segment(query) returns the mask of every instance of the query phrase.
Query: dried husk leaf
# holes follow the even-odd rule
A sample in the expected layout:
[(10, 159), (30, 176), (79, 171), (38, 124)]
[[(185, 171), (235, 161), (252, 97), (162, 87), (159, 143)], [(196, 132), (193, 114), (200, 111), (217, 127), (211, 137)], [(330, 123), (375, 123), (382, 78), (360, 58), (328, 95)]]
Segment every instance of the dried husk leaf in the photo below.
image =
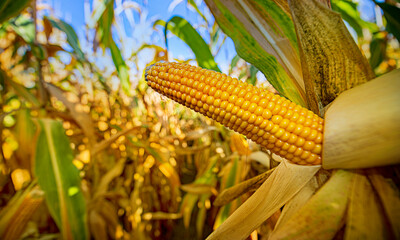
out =
[(393, 180), (386, 178), (380, 173), (375, 169), (368, 169), (368, 177), (373, 187), (379, 198), (385, 212), (394, 235), (395, 235), (395, 239), (400, 239), (400, 192), (398, 188), (393, 181)]
[(343, 93), (330, 105), (325, 115), (323, 158), (323, 167), (326, 169), (339, 168), (366, 168), (400, 163), (400, 96), (399, 92), (400, 86), (400, 70), (394, 70), (391, 72)]
[(300, 57), (302, 64), (302, 69), (306, 92), (307, 99), (310, 105), (312, 111), (323, 115), (323, 108), (331, 102), (342, 92), (353, 87), (366, 82), (373, 78), (374, 74), (367, 60), (362, 54), (343, 22), (339, 14), (332, 11), (325, 5), (316, 0), (288, 0), (295, 26), (299, 44), (300, 44)]
[(346, 228), (344, 237), (347, 239), (388, 239), (388, 230), (385, 226), (384, 212), (380, 205), (378, 197), (375, 194), (366, 176), (361, 173), (355, 174), (353, 183), (351, 187), (350, 199), (347, 214)]
[(317, 181), (316, 177), (313, 177), (292, 199), (285, 205), (275, 227), (275, 231), (284, 225), (291, 217), (294, 214), (304, 206), (310, 198), (314, 195), (318, 188), (319, 187)]
[(223, 190), (217, 197), (213, 203), (214, 206), (221, 206), (226, 204), (237, 198), (242, 195), (251, 190), (256, 189), (261, 186), (261, 185), (272, 173), (275, 169), (271, 169), (271, 170), (265, 172), (257, 176), (242, 182), (232, 187)]
[(270, 239), (332, 239), (343, 224), (343, 218), (347, 207), (348, 197), (353, 179), (354, 173), (344, 170), (338, 170), (322, 188), (298, 211), (282, 226), (271, 235)]
[(21, 197), (25, 196), (22, 201), (18, 207), (9, 220), (7, 224), (1, 239), (19, 239), (25, 228), (28, 222), (44, 200), (42, 192), (36, 188), (32, 188), (34, 189), (28, 191), (27, 195), (22, 195)]
[(218, 228), (206, 239), (212, 240), (219, 239), (245, 239), (250, 235), (252, 231), (258, 227), (281, 207), (299, 191), (301, 190), (320, 168), (320, 166), (302, 166), (289, 163), (287, 161), (283, 161), (275, 170), (273, 173), (249, 199), (244, 203)]

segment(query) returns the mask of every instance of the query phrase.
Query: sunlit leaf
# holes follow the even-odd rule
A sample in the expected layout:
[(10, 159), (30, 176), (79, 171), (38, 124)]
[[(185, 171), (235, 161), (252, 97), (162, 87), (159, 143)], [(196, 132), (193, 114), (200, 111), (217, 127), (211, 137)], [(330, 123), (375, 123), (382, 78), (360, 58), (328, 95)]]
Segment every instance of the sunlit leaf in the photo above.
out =
[(174, 16), (169, 20), (165, 23), (164, 21), (160, 20), (156, 21), (154, 25), (159, 25), (164, 26), (164, 32), (167, 49), (168, 47), (167, 31), (169, 30), (187, 44), (191, 49), (195, 55), (199, 66), (205, 68), (213, 70), (220, 72), (216, 62), (215, 62), (210, 50), (208, 46), (201, 36), (192, 26), (188, 21), (183, 18), (178, 16)]
[(263, 73), (271, 84), (284, 96), (301, 105), (306, 106), (306, 102), (304, 84), (302, 78), (300, 60), (298, 54), (296, 36), (290, 15), (284, 11), (273, 1), (257, 1), (237, 0), (233, 1), (221, 0), (206, 0), (206, 2), (222, 30), (234, 41), (236, 50), (239, 56), (253, 65)]
[(70, 143), (64, 132), (64, 128), (60, 122), (48, 119), (38, 119), (40, 130), (36, 146), (35, 165), (35, 174), (38, 180), (39, 185), (44, 192), (47, 205), (53, 218), (60, 230), (64, 239), (87, 239), (88, 235), (86, 224), (86, 217), (85, 202), (80, 187), (80, 179), (78, 171), (72, 162), (73, 158), (73, 154), (70, 147)]

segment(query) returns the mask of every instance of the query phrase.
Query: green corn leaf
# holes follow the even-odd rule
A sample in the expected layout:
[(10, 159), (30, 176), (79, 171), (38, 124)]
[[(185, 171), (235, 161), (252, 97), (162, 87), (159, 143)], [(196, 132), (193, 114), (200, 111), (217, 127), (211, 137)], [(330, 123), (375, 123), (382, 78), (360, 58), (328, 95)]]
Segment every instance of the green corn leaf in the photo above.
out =
[(105, 48), (109, 48), (111, 53), (113, 62), (117, 71), (121, 84), (121, 86), (124, 92), (129, 95), (130, 84), (129, 77), (128, 67), (125, 62), (123, 58), (120, 50), (114, 40), (112, 36), (112, 24), (114, 17), (114, 10), (113, 8), (114, 4), (114, 0), (108, 0), (100, 3), (99, 7), (94, 10), (91, 21), (89, 25), (94, 25), (96, 19), (97, 21), (97, 34), (99, 35), (100, 39), (101, 46)]
[(10, 20), (10, 25), (15, 32), (24, 39), (24, 41), (30, 44), (34, 44), (35, 34), (35, 26), (33, 20), (29, 18), (22, 15), (21, 15), (16, 18), (11, 21)]
[(78, 60), (83, 61), (85, 61), (85, 57), (83, 51), (82, 51), (80, 46), (78, 37), (75, 31), (72, 27), (72, 26), (65, 22), (65, 21), (58, 19), (54, 19), (49, 17), (45, 17), (53, 26), (54, 27), (62, 31), (66, 34), (67, 38), (67, 41), (73, 49), (74, 52)]
[(30, 102), (33, 106), (38, 107), (40, 107), (40, 103), (38, 99), (26, 88), (20, 84), (10, 79), (4, 71), (0, 69), (0, 78), (3, 78), (7, 84), (8, 83), (13, 88), (17, 95), (21, 97)]
[(334, 0), (332, 1), (331, 2), (332, 10), (336, 11), (336, 12), (340, 13), (341, 17), (354, 29), (357, 34), (359, 38), (363, 37), (363, 31), (362, 33), (363, 28), (367, 28), (371, 31), (373, 32), (378, 30), (378, 29), (377, 25), (366, 21), (362, 20), (359, 12), (357, 9), (358, 5), (357, 3), (350, 0)]
[(61, 232), (63, 239), (88, 239), (88, 232), (85, 219), (86, 219), (85, 201), (80, 188), (80, 181), (79, 172), (72, 162), (73, 156), (69, 141), (65, 133), (61, 122), (49, 119), (40, 119), (38, 121), (40, 128), (36, 146), (35, 167), (34, 171), (38, 180), (38, 184), (45, 193), (45, 198), (50, 212)]
[(119, 49), (114, 41), (110, 44), (110, 49), (112, 56), (113, 61), (118, 73), (118, 75), (120, 79), (122, 88), (126, 94), (129, 94), (130, 85), (128, 67), (123, 59), (122, 55)]
[(4, 0), (0, 1), (0, 23), (1, 23), (15, 16), (28, 6), (31, 1), (32, 0)]
[(378, 32), (373, 34), (372, 39), (370, 43), (370, 50), (371, 56), (369, 60), (371, 67), (374, 69), (379, 66), (386, 57), (387, 42), (386, 33), (387, 32)]
[(206, 2), (222, 30), (234, 41), (235, 47), (239, 56), (256, 67), (265, 75), (267, 79), (281, 94), (300, 105), (306, 106), (305, 88), (302, 76), (302, 71), (297, 46), (297, 42), (294, 27), (289, 14), (281, 8), (278, 4), (271, 0), (263, 1), (259, 0), (255, 1), (241, 0), (228, 1), (222, 0), (206, 0)]
[(165, 23), (164, 21), (160, 20), (156, 21), (154, 25), (160, 25), (165, 26), (164, 32), (167, 49), (168, 45), (167, 33), (168, 29), (170, 31), (186, 43), (191, 49), (195, 55), (199, 66), (205, 68), (213, 70), (220, 72), (220, 71), (209, 48), (207, 44), (200, 35), (193, 27), (188, 21), (183, 18), (178, 16), (174, 16), (169, 20)]
[(399, 20), (400, 12), (400, 8), (397, 7), (393, 5), (386, 3), (381, 3), (374, 1), (383, 11), (384, 12), (384, 16), (387, 22), (386, 29), (387, 31), (391, 33), (400, 41), (400, 18)]

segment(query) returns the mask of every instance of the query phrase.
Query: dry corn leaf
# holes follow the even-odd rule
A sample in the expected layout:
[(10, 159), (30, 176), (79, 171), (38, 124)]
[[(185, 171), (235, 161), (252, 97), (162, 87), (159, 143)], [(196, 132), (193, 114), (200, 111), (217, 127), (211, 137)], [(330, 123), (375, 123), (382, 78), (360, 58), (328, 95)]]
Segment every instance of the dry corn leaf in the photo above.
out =
[(121, 174), (124, 169), (126, 160), (125, 158), (121, 158), (114, 166), (113, 168), (108, 171), (105, 175), (103, 175), (98, 186), (94, 195), (93, 199), (96, 199), (107, 192), (109, 186), (111, 181), (117, 177), (121, 175)]
[(374, 189), (378, 195), (381, 202), (384, 210), (389, 220), (389, 223), (392, 229), (396, 239), (400, 239), (400, 194), (399, 190), (395, 184), (391, 179), (386, 179), (374, 169), (369, 170), (368, 178), (372, 184)]
[(108, 239), (107, 230), (107, 226), (105, 221), (101, 215), (96, 211), (90, 211), (89, 214), (88, 221), (89, 219), (89, 224), (90, 232), (92, 233), (92, 237), (96, 240), (106, 240)]
[(288, 0), (299, 42), (303, 76), (304, 80), (307, 98), (312, 111), (318, 113), (322, 116), (324, 107), (332, 101), (342, 92), (353, 87), (370, 80), (375, 76), (367, 60), (362, 54), (343, 22), (339, 14), (332, 11), (325, 5), (315, 0)]
[(180, 188), (184, 191), (188, 193), (195, 194), (215, 194), (216, 192), (216, 190), (213, 185), (209, 184), (202, 184), (192, 183), (190, 184), (185, 184), (180, 186)]
[(172, 186), (179, 186), (181, 185), (180, 178), (174, 167), (168, 162), (164, 162), (159, 165), (158, 168), (164, 175), (164, 176), (168, 178)]
[(370, 183), (365, 175), (359, 173), (355, 175), (354, 180), (352, 184), (347, 214), (345, 234), (345, 239), (388, 239), (388, 229), (386, 229), (385, 224), (384, 213), (378, 198), (375, 194)]
[(177, 213), (159, 212), (146, 212), (148, 213), (143, 213), (142, 218), (144, 220), (174, 220), (182, 218), (182, 213)]
[(232, 134), (230, 139), (231, 141), (230, 146), (232, 151), (235, 152), (236, 152), (240, 155), (245, 155), (247, 156), (251, 154), (252, 153), (248, 143), (244, 138), (243, 135), (237, 133), (233, 133), (235, 134)]
[(315, 176), (291, 199), (286, 205), (285, 205), (281, 214), (275, 227), (275, 231), (281, 227), (285, 225), (285, 224), (291, 217), (294, 214), (303, 207), (306, 203), (314, 194), (317, 190), (318, 188), (318, 184)]
[(213, 203), (214, 206), (221, 206), (226, 204), (237, 198), (247, 192), (251, 190), (259, 188), (264, 181), (270, 176), (275, 169), (271, 169), (271, 170), (265, 172), (257, 176), (242, 182), (232, 187), (225, 189), (218, 195), (216, 199)]
[(211, 240), (220, 239), (246, 239), (252, 232), (296, 194), (300, 189), (304, 187), (320, 168), (320, 166), (303, 166), (292, 164), (284, 160), (275, 170), (271, 175), (252, 196), (237, 209), (225, 222), (210, 235), (207, 239)]
[(94, 125), (89, 114), (83, 110), (82, 104), (76, 99), (68, 99), (64, 92), (61, 89), (50, 83), (46, 83), (46, 87), (50, 94), (56, 98), (64, 104), (71, 114), (72, 117), (80, 127), (85, 134), (89, 139), (90, 143), (94, 144), (96, 140), (95, 141), (96, 138), (94, 130)]
[(17, 193), (0, 212), (0, 235), (1, 239), (18, 239), (23, 232), (27, 223), (43, 201), (43, 194), (35, 184), (30, 184), (26, 189)]
[(332, 239), (343, 224), (343, 219), (347, 205), (351, 185), (355, 174), (345, 170), (339, 170), (334, 173), (330, 179), (312, 198), (283, 225), (271, 235), (270, 239)]
[(91, 149), (91, 153), (93, 157), (94, 156), (106, 148), (114, 142), (121, 136), (125, 135), (132, 131), (135, 127), (131, 128), (129, 128), (121, 131), (111, 136), (111, 137), (100, 142), (95, 144)]

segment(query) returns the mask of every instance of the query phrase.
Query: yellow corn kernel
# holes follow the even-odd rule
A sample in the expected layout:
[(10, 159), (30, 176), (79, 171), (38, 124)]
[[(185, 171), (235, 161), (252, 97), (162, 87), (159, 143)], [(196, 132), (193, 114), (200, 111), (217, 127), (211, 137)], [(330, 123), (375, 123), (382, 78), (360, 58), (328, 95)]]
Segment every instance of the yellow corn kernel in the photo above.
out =
[(181, 63), (162, 62), (151, 65), (146, 69), (145, 78), (151, 88), (160, 93), (217, 121), (249, 138), (278, 155), (298, 164), (320, 164), (322, 147), (323, 131), (323, 119), (312, 112), (280, 96), (237, 80), (224, 74)]

